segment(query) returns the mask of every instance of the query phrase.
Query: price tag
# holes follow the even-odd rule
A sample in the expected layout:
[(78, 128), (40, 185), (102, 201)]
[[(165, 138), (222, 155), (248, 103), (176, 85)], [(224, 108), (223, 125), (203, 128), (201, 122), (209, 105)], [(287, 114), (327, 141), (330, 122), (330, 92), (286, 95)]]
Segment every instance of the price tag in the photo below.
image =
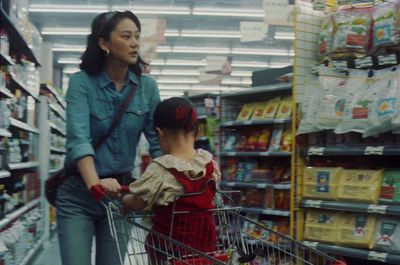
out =
[(318, 242), (304, 241), (303, 240), (303, 244), (308, 247), (315, 249), (317, 248), (319, 243)]
[(384, 147), (385, 146), (375, 146), (377, 147), (371, 146), (367, 146), (365, 149), (365, 155), (383, 155)]
[(323, 155), (324, 153), (325, 147), (310, 147), (308, 151), (308, 155)]
[(369, 214), (370, 213), (375, 213), (382, 214), (386, 214), (387, 208), (389, 206), (385, 205), (369, 205), (367, 210)]
[(332, 63), (333, 67), (339, 69), (343, 69), (347, 70), (348, 66), (347, 68), (347, 61), (332, 61)]
[(227, 155), (230, 156), (235, 156), (236, 154), (236, 152), (227, 152)]
[(390, 65), (397, 64), (397, 58), (395, 54), (390, 54), (392, 55), (384, 55), (378, 56), (378, 59), (379, 65), (383, 66), (384, 65)]
[(253, 123), (253, 121), (249, 120), (245, 121), (243, 121), (244, 126), (245, 125), (249, 125)]
[(256, 184), (256, 188), (266, 188), (267, 186), (267, 184), (263, 183), (258, 183), (260, 184)]
[(383, 253), (374, 251), (370, 251), (368, 254), (368, 260), (383, 262), (387, 262), (386, 261), (388, 254), (389, 253)]
[(321, 200), (306, 200), (305, 203), (305, 207), (310, 208), (320, 208), (323, 201)]
[(372, 58), (369, 56), (367, 57), (366, 57), (358, 59), (355, 60), (355, 64), (356, 68), (364, 68), (368, 67), (373, 66)]
[(234, 122), (232, 121), (228, 121), (230, 122), (225, 122), (225, 125), (230, 126), (234, 124)]
[(262, 156), (266, 156), (270, 155), (270, 152), (266, 151), (264, 152), (260, 152), (261, 157)]

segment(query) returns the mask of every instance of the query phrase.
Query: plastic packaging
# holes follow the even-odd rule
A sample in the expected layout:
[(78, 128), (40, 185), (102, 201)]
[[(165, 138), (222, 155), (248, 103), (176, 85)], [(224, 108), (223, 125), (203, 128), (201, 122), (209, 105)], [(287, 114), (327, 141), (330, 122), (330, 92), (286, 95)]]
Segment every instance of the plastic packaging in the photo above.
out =
[(279, 119), (286, 119), (291, 117), (292, 111), (292, 97), (290, 96), (282, 99), (282, 101), (276, 114), (276, 118)]
[(383, 179), (384, 178), (381, 190), (380, 200), (387, 203), (392, 203), (400, 205), (400, 170), (385, 170)]
[(299, 127), (296, 134), (303, 134), (315, 132), (320, 130), (316, 125), (316, 117), (318, 109), (318, 103), (321, 99), (321, 87), (320, 83), (316, 80), (315, 82), (311, 82), (306, 84), (305, 92), (303, 100), (301, 104), (301, 119)]
[(400, 220), (398, 219), (386, 217), (382, 217), (377, 223), (374, 249), (390, 253), (400, 253)]
[(308, 167), (304, 169), (303, 197), (307, 198), (324, 199), (336, 200), (336, 194), (338, 182), (342, 171), (341, 167), (324, 168), (320, 167)]
[(318, 53), (317, 55), (321, 62), (322, 61), (323, 61), (326, 56), (332, 51), (332, 44), (333, 26), (333, 22), (332, 17), (328, 15), (323, 20), (321, 25), (319, 34), (318, 39), (318, 47), (317, 51)]
[(398, 15), (396, 5), (394, 2), (387, 1), (375, 6), (373, 9), (373, 50), (381, 46), (394, 46), (398, 44), (399, 36), (398, 27), (397, 29)]

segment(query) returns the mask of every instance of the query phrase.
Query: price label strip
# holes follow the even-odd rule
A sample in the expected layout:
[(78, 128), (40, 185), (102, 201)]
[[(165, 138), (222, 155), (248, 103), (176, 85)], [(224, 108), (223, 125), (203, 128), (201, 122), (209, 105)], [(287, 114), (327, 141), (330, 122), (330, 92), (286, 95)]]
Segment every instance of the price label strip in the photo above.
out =
[(366, 57), (358, 59), (355, 60), (355, 64), (356, 68), (364, 68), (373, 66), (373, 62), (371, 57), (369, 56), (367, 57)]
[(397, 64), (397, 58), (395, 54), (390, 54), (392, 55), (384, 55), (378, 56), (379, 65), (383, 66), (386, 65), (390, 65)]
[(303, 240), (303, 244), (308, 247), (315, 249), (317, 249), (319, 243), (318, 242), (304, 241)]
[(389, 253), (383, 253), (374, 251), (370, 251), (368, 254), (368, 260), (374, 261), (385, 262), (386, 262), (386, 261), (388, 254)]
[(308, 155), (323, 155), (324, 153), (325, 147), (310, 147), (308, 151)]
[(323, 201), (321, 200), (306, 200), (305, 203), (305, 207), (310, 208), (318, 208), (318, 209), (320, 208)]
[(367, 210), (369, 214), (370, 213), (375, 213), (382, 214), (386, 214), (386, 213), (388, 206), (386, 205), (369, 205)]
[(371, 146), (367, 146), (365, 149), (365, 155), (383, 155), (384, 147), (385, 146), (375, 146), (377, 147)]

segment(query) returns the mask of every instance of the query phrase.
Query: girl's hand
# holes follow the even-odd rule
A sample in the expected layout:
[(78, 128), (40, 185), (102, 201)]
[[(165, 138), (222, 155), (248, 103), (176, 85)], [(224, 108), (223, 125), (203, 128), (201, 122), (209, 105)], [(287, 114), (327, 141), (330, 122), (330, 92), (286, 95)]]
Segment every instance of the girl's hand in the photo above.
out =
[(127, 215), (134, 210), (130, 207), (130, 205), (134, 197), (132, 194), (127, 194), (129, 195), (125, 195), (122, 199), (122, 206), (120, 212), (121, 210), (121, 214), (126, 215)]
[(119, 194), (121, 189), (121, 186), (116, 179), (112, 178), (108, 178), (104, 179), (100, 179), (98, 184), (100, 185), (105, 193), (111, 196), (115, 196)]

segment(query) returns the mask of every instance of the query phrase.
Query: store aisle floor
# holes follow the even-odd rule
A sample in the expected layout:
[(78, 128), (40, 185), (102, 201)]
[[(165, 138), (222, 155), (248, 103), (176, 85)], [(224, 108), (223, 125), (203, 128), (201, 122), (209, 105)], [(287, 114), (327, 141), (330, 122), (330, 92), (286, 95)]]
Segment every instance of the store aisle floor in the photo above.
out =
[(59, 247), (57, 234), (55, 234), (49, 241), (44, 244), (42, 250), (36, 257), (31, 264), (32, 265), (51, 265), (49, 264), (56, 265), (61, 265), (61, 261), (60, 256)]

